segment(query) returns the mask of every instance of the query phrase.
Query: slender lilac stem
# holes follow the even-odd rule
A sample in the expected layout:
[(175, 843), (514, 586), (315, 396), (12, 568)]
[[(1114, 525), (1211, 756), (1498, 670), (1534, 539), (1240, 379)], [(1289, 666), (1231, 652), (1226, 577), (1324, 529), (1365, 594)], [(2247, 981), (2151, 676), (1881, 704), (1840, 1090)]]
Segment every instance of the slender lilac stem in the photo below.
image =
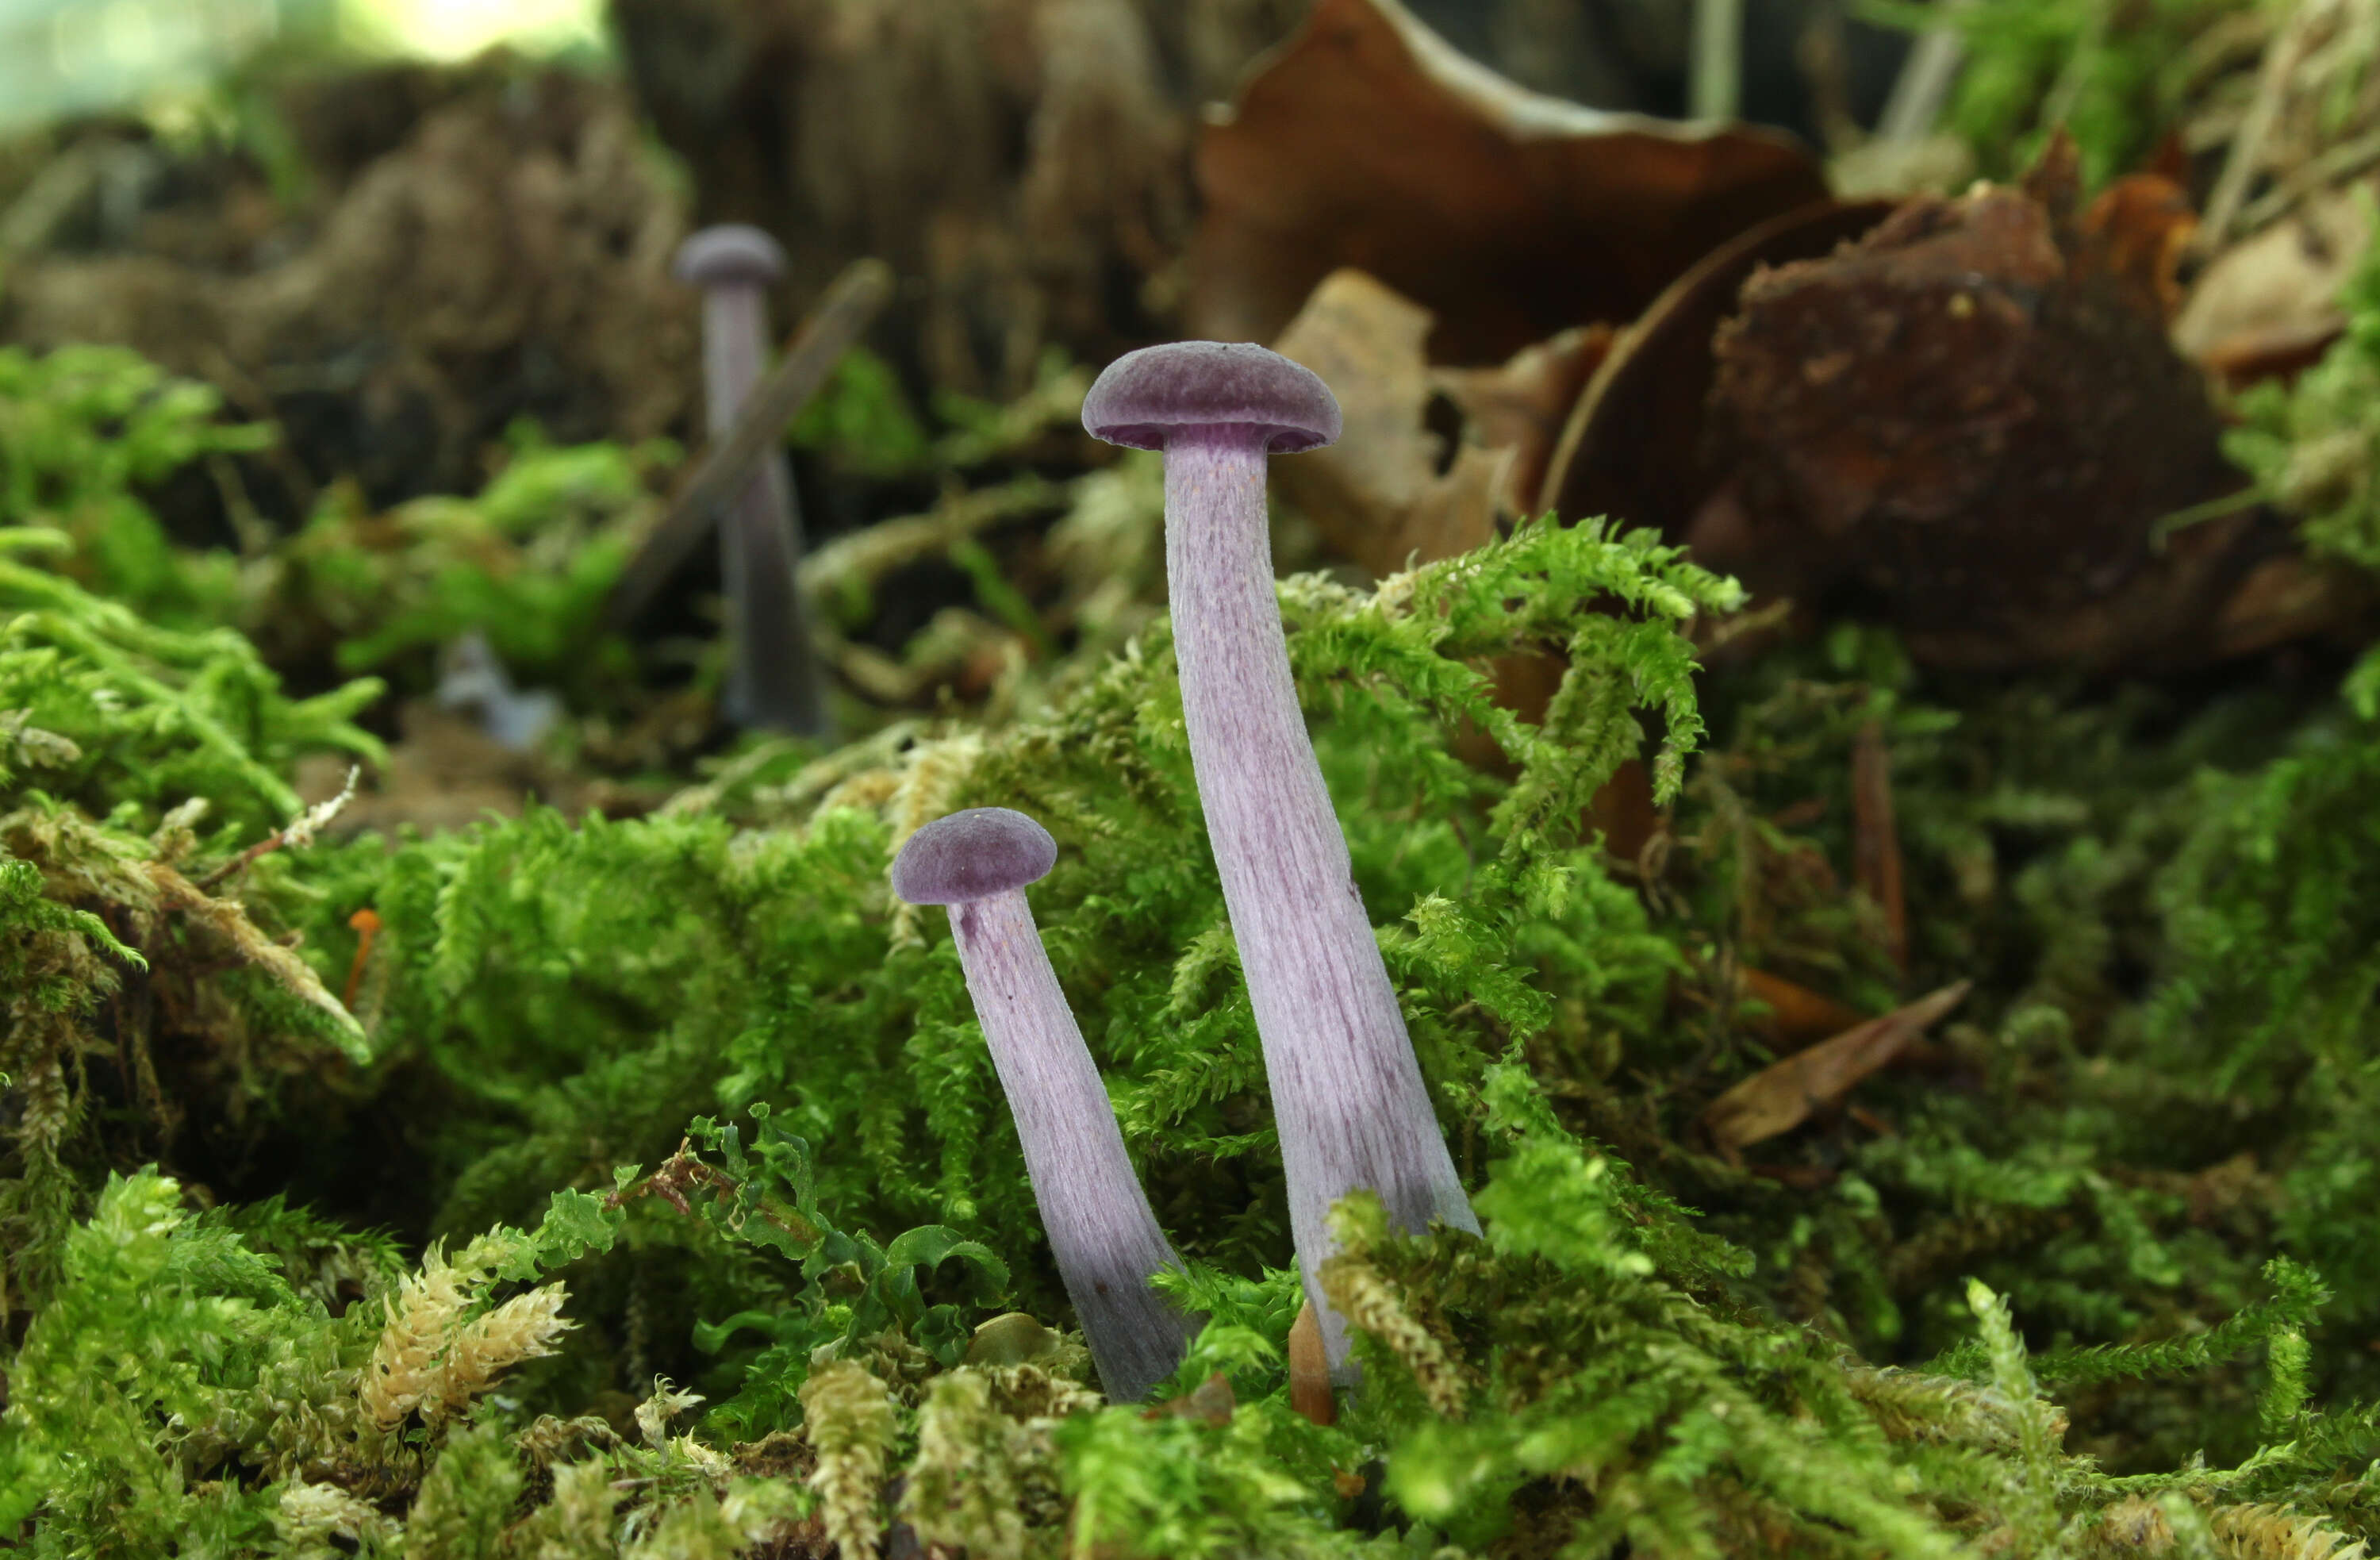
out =
[(1155, 1291), (1150, 1275), (1181, 1261), (1161, 1231), (1127, 1153), (1108, 1094), (1044, 949), (1021, 888), (947, 907), (968, 988), (1017, 1129), (1033, 1190), (1062, 1282), (1079, 1317), (1108, 1396), (1118, 1401), (1136, 1400), (1178, 1367), (1196, 1325)]
[(1275, 590), (1266, 519), (1266, 427), (1232, 423), (1176, 428), (1166, 444), (1167, 567), (1177, 663), (1196, 779), (1262, 1044), (1287, 1177), (1292, 1231), (1334, 1375), (1346, 1379), (1347, 1324), (1322, 1295), (1316, 1273), (1333, 1249), (1326, 1221), (1330, 1204), (1355, 1188), (1374, 1188), (1399, 1226), (1419, 1232), (1434, 1218), (1474, 1234), (1479, 1229), (1447, 1149), (1351, 866), (1348, 850), (1299, 709)]
[[(723, 515), (720, 533), (722, 589), (728, 606), (731, 663), (722, 702), (729, 719), (739, 725), (759, 725), (813, 735), (823, 729), (822, 703), (795, 577), (802, 546), (798, 506), (782, 452), (772, 452), (759, 462), (754, 477)], [(704, 287), (704, 357), (707, 424), (714, 438), (723, 434), (761, 374), (769, 335), (764, 291), (757, 281), (710, 281)]]

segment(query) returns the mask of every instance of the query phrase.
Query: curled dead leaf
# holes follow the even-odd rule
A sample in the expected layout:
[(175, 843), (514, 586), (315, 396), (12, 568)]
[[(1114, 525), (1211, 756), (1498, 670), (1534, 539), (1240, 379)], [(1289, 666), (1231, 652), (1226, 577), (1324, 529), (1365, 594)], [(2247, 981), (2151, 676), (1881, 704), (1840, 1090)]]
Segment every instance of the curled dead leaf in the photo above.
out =
[(1342, 408), (1343, 432), (1336, 444), (1280, 464), (1275, 475), (1283, 491), (1310, 517), (1335, 550), (1377, 575), (1394, 573), (1409, 563), (1453, 556), (1490, 540), (1495, 534), (1499, 494), (1512, 456), (1449, 438), (1425, 426), (1432, 391), (1422, 348), (1433, 316), (1359, 270), (1342, 269), (1326, 278), (1275, 344), (1280, 352), (1314, 371), (1330, 388)]
[(1569, 329), (1520, 350), (1500, 365), (1485, 368), (1433, 368), (1429, 383), (1462, 413), (1466, 441), (1488, 449), (1510, 449), (1512, 457), (1498, 496), (1500, 507), (1516, 516), (1534, 511), (1553, 454), (1579, 395), (1611, 349), (1618, 335), (1613, 327), (1600, 323)]
[(1817, 163), (1784, 136), (1736, 126), (1687, 126), (1596, 110), (1527, 91), (1459, 55), (1393, 0), (1318, 0), (1304, 27), (1252, 72), (1233, 106), (1211, 118), (1199, 138), (1196, 169), (1207, 207), (1192, 248), (1191, 334), (1220, 339), (1271, 340), (1326, 274), (1353, 264), (1437, 314), (1428, 353), (1438, 362), (1488, 365), (1572, 325), (1631, 318), (1694, 261), (1743, 228), (1826, 195)]
[(2233, 388), (2308, 366), (2344, 331), (2346, 321), (2337, 295), (2369, 240), (2369, 221), (2360, 191), (2350, 187), (2309, 201), (2291, 215), (2216, 256), (2200, 274), (2173, 324), (2176, 347), (2222, 377)]

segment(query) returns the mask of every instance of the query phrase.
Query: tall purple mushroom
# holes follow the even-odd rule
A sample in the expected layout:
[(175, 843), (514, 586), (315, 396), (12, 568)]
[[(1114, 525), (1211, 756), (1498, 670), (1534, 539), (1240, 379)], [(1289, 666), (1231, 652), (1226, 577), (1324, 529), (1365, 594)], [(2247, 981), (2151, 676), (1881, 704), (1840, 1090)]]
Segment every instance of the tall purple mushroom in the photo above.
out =
[(1475, 1234), (1478, 1227), (1443, 1139), (1351, 867), (1347, 848), (1300, 712), (1274, 587), (1265, 504), (1268, 454), (1312, 450), (1339, 437), (1341, 412), (1328, 387), (1306, 368), (1256, 345), (1187, 341), (1135, 351), (1113, 361), (1091, 388), (1082, 413), (1087, 431), (1106, 441), (1165, 453), (1167, 574), (1180, 682), (1194, 771), (1265, 1057), (1286, 1175), (1293, 1237), (1334, 1377), (1348, 1380), (1346, 1321), (1330, 1306), (1316, 1275), (1333, 1248), (1326, 1219), (1330, 1203), (1358, 1188), (1376, 1190), (1397, 1225), (1419, 1232), (1434, 1218)]
[[(818, 736), (824, 729), (823, 704), (795, 577), (802, 545), (800, 517), (783, 454), (771, 453), (728, 511), (721, 524), (721, 558), (732, 661), (722, 702), (728, 719), (736, 724)], [(704, 227), (688, 238), (676, 252), (676, 277), (701, 288), (704, 296), (704, 362), (707, 423), (712, 437), (721, 437), (733, 424), (736, 410), (759, 378), (770, 344), (765, 288), (783, 272), (783, 251), (766, 233), (747, 225)]]
[(1018, 1132), (1030, 1180), (1059, 1271), (1110, 1398), (1136, 1400), (1180, 1365), (1194, 1324), (1155, 1291), (1150, 1275), (1180, 1261), (1162, 1233), (1129, 1159), (1109, 1098), (1041, 942), (1023, 890), (1050, 871), (1057, 854), (1053, 838), (1032, 818), (1010, 810), (988, 807), (953, 813), (922, 826), (906, 843), (892, 868), (892, 889), (909, 903), (945, 905), (971, 998)]

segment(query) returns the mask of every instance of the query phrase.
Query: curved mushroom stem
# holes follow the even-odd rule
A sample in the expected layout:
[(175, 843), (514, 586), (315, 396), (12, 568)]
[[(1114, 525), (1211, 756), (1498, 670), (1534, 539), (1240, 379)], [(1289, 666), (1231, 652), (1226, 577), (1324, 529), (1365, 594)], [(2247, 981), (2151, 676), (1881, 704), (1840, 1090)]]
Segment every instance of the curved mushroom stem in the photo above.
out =
[[(722, 704), (733, 723), (816, 735), (823, 729), (822, 703), (795, 575), (802, 545), (799, 512), (783, 455), (772, 450), (722, 518), (720, 535), (723, 593), (728, 604), (731, 664)], [(707, 424), (713, 437), (722, 435), (760, 375), (768, 336), (765, 293), (756, 282), (734, 280), (704, 283), (704, 358)]]
[(1375, 1188), (1396, 1224), (1419, 1232), (1434, 1218), (1475, 1234), (1479, 1228), (1445, 1144), (1366, 909), (1352, 876), (1349, 853), (1299, 709), (1275, 590), (1266, 518), (1266, 430), (1245, 423), (1179, 428), (1165, 445), (1167, 571), (1184, 709), (1196, 783), (1263, 1048), (1284, 1164), (1293, 1240), (1334, 1378), (1352, 1381), (1345, 1321), (1328, 1302), (1315, 1275), (1335, 1248), (1326, 1220), (1330, 1204), (1354, 1188)]
[(1035, 1196), (1062, 1282), (1075, 1308), (1107, 1395), (1115, 1401), (1136, 1400), (1178, 1368), (1199, 1319), (1186, 1318), (1154, 1289), (1149, 1276), (1181, 1261), (1162, 1233), (1126, 1152), (1111, 1102), (1045, 951), (1021, 887), (947, 907), (967, 986), (1016, 1126)]

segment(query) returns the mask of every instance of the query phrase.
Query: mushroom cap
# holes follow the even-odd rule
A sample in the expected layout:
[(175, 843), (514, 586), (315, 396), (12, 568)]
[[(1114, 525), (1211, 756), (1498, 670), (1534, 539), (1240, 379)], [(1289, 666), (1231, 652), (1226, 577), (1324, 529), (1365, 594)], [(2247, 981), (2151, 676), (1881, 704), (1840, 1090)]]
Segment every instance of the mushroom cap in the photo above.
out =
[(1137, 448), (1162, 449), (1174, 430), (1220, 424), (1251, 424), (1268, 432), (1265, 447), (1272, 453), (1294, 453), (1334, 443), (1342, 432), (1341, 408), (1325, 383), (1305, 366), (1256, 344), (1187, 340), (1139, 349), (1118, 358), (1099, 375), (1084, 402), (1083, 421), (1087, 431), (1104, 441)]
[(736, 284), (765, 285), (777, 279), (784, 272), (785, 257), (782, 247), (763, 230), (747, 225), (731, 224), (703, 227), (683, 241), (675, 254), (672, 272), (679, 280), (699, 286)]
[(892, 887), (902, 899), (919, 906), (964, 904), (1031, 884), (1050, 872), (1058, 849), (1051, 835), (1032, 817), (1006, 808), (980, 808), (951, 813), (920, 827), (905, 845), (892, 869)]

